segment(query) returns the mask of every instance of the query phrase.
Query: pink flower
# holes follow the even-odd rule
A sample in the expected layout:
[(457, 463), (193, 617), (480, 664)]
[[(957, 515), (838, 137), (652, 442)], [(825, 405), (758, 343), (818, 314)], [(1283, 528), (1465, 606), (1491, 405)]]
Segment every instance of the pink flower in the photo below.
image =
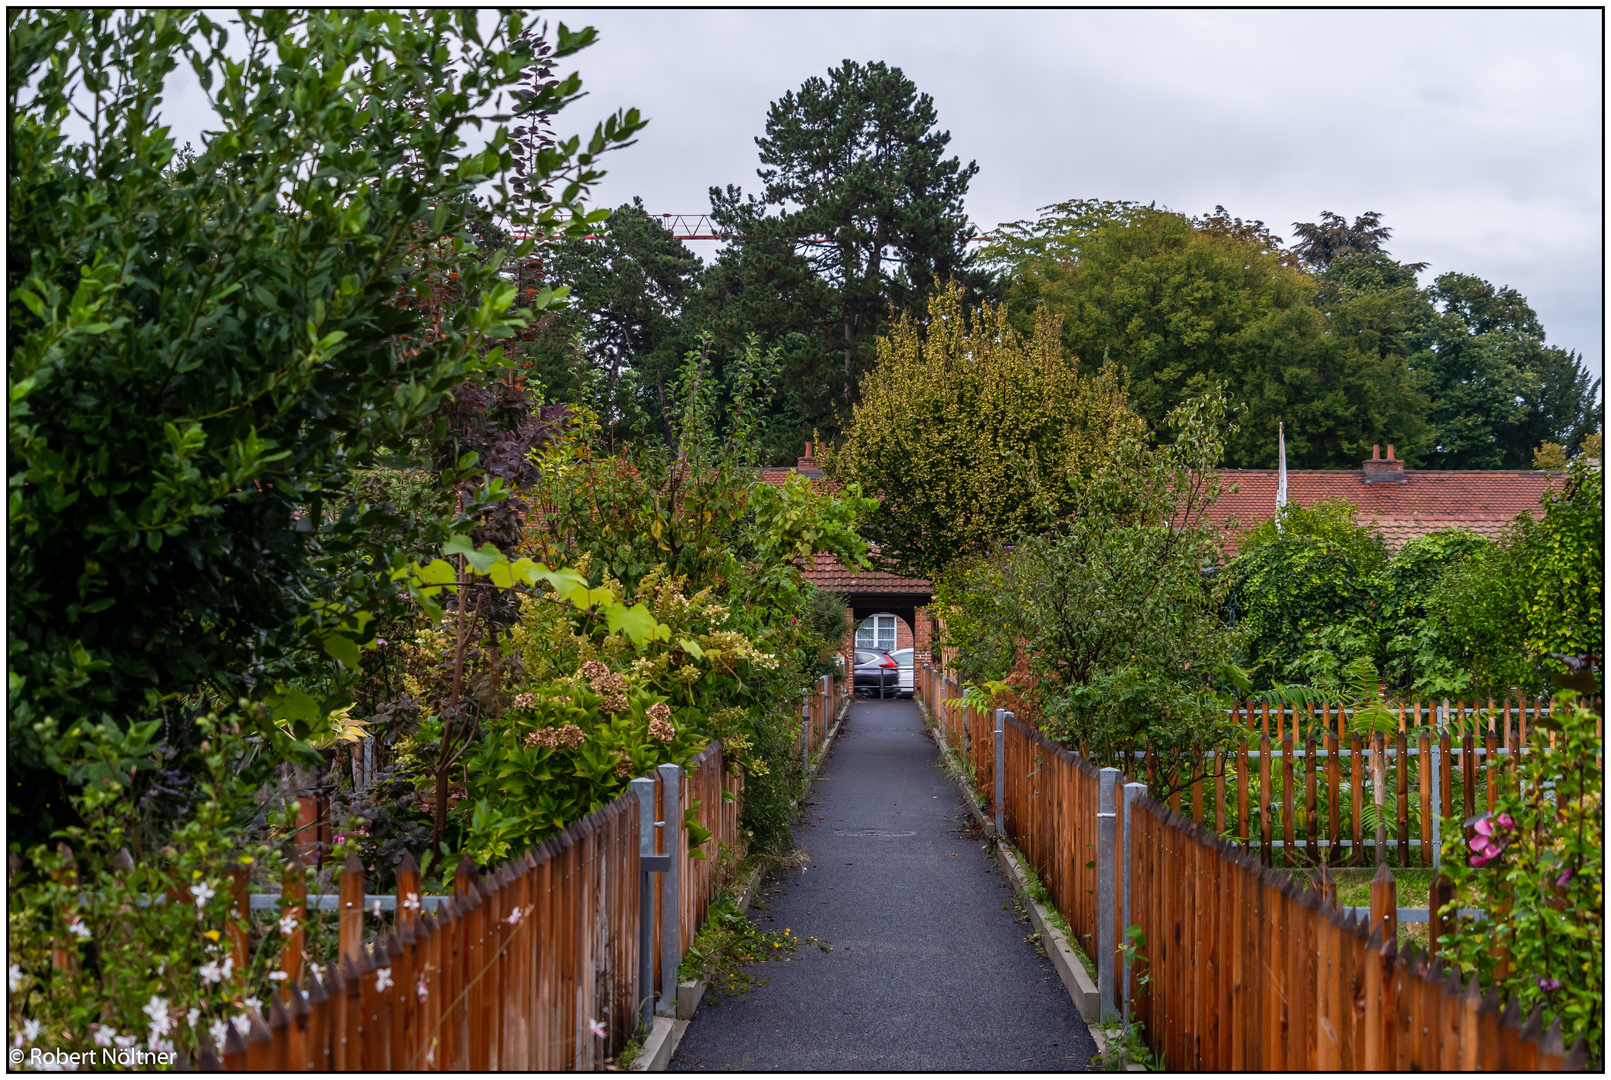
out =
[(594, 1037), (603, 1038), (607, 1037), (607, 1030), (605, 1024), (595, 1019), (589, 1019), (589, 1028), (590, 1032)]
[(1572, 871), (1569, 867), (1559, 876), (1556, 882), (1558, 887), (1564, 887), (1574, 875)]
[(1487, 856), (1472, 856), (1469, 860), (1469, 864), (1474, 867), (1481, 867), (1486, 865), (1490, 858)]
[(1541, 991), (1552, 992), (1559, 989), (1561, 985), (1559, 981), (1552, 978), (1538, 978), (1538, 985)]
[(1498, 815), (1497, 820), (1498, 824), (1503, 828), (1508, 830), (1514, 827), (1514, 819), (1507, 813), (1502, 812)]

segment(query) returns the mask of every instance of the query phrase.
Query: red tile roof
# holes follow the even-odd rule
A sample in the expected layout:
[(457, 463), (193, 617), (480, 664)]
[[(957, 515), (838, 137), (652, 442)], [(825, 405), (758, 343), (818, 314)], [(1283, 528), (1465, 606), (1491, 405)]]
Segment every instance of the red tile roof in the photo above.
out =
[[(1395, 552), (1410, 540), (1441, 529), (1458, 526), (1493, 539), (1519, 514), (1525, 512), (1539, 518), (1544, 495), (1565, 485), (1562, 474), (1530, 471), (1403, 471), (1403, 481), (1366, 482), (1364, 470), (1288, 470), (1288, 502), (1308, 507), (1326, 498), (1342, 498), (1359, 508), (1358, 522), (1381, 535), (1390, 551)], [(1225, 485), (1218, 502), (1209, 513), (1209, 519), (1226, 527), (1237, 518), (1233, 533), (1239, 535), (1274, 516), (1278, 471), (1268, 470), (1219, 470)]]
[(932, 583), (926, 579), (907, 578), (877, 570), (855, 572), (846, 568), (832, 554), (814, 554), (812, 567), (804, 571), (804, 577), (819, 588), (845, 595), (928, 596), (932, 590)]

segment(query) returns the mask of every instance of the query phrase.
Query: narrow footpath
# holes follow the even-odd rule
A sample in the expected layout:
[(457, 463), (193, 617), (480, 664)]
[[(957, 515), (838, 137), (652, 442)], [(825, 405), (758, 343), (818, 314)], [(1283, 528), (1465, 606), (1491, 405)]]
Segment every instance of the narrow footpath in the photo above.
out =
[(924, 731), (918, 707), (908, 700), (854, 703), (793, 832), (809, 861), (773, 875), (750, 917), (760, 926), (821, 943), (803, 943), (793, 957), (756, 964), (746, 970), (765, 982), (744, 994), (701, 1006), (676, 1050), (671, 1070), (876, 1070), (1065, 1071), (1086, 1069), (1096, 1049), (1090, 1033), (1013, 900), (1013, 890), (982, 846), (957, 788), (940, 767), (937, 748)]

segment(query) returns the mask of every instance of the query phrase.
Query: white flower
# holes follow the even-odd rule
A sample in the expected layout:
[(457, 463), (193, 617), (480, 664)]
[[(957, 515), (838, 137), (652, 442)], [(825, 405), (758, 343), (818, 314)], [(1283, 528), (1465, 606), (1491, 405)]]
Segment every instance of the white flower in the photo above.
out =
[(272, 981), (281, 981), (285, 980), (289, 977), (287, 972), (282, 970), (278, 971), (270, 972), (267, 977)]
[(221, 1051), (228, 1033), (228, 1022), (223, 1019), (216, 1019), (209, 1024), (209, 1030), (214, 1046)]
[(372, 906), (372, 913), (374, 917), (378, 919), (382, 918), (381, 902), (377, 899)]
[(43, 1029), (42, 1023), (36, 1019), (24, 1019), (22, 1037), (25, 1042), (30, 1043), (34, 1042), (41, 1034)]
[(290, 937), (295, 933), (299, 923), (294, 914), (287, 913), (279, 921), (279, 929), (282, 936)]
[(413, 892), (408, 892), (403, 902), (403, 906), (405, 910), (414, 911), (420, 910), (421, 902), (418, 894)]
[(107, 1025), (95, 1024), (93, 1034), (93, 1041), (98, 1047), (108, 1048), (112, 1046), (117, 1033), (115, 1029)]
[(418, 980), (416, 988), (417, 997), (420, 1002), (425, 1002), (428, 998), (428, 989), (426, 980), (423, 976)]
[(8, 972), (9, 991), (16, 992), (20, 984), (22, 976), (22, 970), (18, 964), (10, 964)]
[(129, 1036), (114, 1036), (113, 1042), (115, 1046), (121, 1049), (131, 1049), (136, 1045), (138, 1040), (136, 1036), (131, 1035)]
[(376, 988), (377, 992), (385, 991), (393, 985), (390, 967), (383, 967), (376, 970)]
[(159, 1038), (154, 1031), (148, 1039), (148, 1047), (152, 1052), (171, 1054), (174, 1052), (174, 1046), (171, 1040)]
[(67, 928), (72, 934), (82, 940), (88, 940), (91, 936), (91, 931), (82, 921), (79, 917), (75, 915), (71, 919)]
[(510, 925), (514, 925), (518, 923), (522, 915), (521, 910), (518, 906), (511, 910), (510, 915), (504, 921)]
[(260, 1010), (262, 1003), (260, 999), (255, 996), (249, 996), (244, 999), (244, 1004), (251, 1010), (256, 1011)]
[(194, 1028), (201, 1013), (201, 1009), (192, 1007), (187, 1014), (187, 1022), (189, 1027)]
[(589, 1019), (589, 1030), (592, 1035), (599, 1038), (605, 1038), (607, 1035), (605, 1024), (595, 1019)]
[(250, 1020), (247, 1015), (242, 1014), (234, 1018), (233, 1021), (236, 1031), (244, 1037), (250, 1030)]
[(195, 898), (196, 905), (199, 911), (204, 908), (210, 899), (216, 894), (214, 889), (207, 882), (203, 881), (190, 887), (190, 891)]
[(221, 982), (225, 977), (224, 973), (216, 961), (210, 961), (198, 968), (198, 973), (204, 984), (212, 984)]
[(169, 1013), (169, 1006), (166, 999), (154, 994), (142, 1009), (150, 1018), (150, 1028), (153, 1036), (165, 1035), (171, 1028), (172, 1022)]
[(324, 966), (313, 962), (309, 962), (307, 966), (314, 977), (322, 981), (324, 970)]
[(224, 980), (231, 979), (234, 966), (234, 962), (232, 957), (226, 957), (223, 963), (222, 973)]

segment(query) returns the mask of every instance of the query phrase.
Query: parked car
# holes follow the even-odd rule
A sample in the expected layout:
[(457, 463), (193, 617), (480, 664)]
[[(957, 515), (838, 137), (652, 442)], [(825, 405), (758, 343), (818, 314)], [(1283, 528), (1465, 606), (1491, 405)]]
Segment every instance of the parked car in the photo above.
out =
[(906, 648), (894, 651), (890, 655), (897, 665), (898, 677), (899, 696), (903, 698), (909, 698), (913, 696), (914, 690), (914, 648)]
[(899, 667), (889, 653), (877, 650), (855, 649), (853, 687), (856, 693), (872, 696), (875, 692), (879, 698), (899, 696)]

